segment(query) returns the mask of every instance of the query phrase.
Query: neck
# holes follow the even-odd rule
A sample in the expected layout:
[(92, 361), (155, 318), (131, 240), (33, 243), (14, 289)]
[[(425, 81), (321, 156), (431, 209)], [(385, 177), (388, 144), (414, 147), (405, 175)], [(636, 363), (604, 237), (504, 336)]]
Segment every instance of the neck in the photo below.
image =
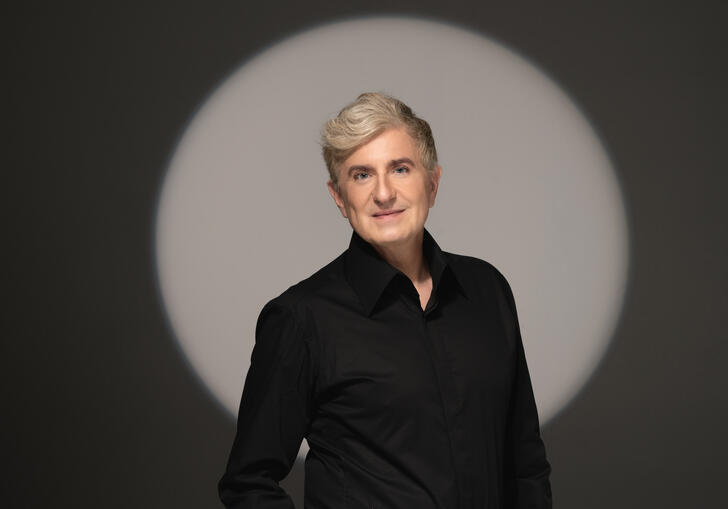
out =
[(423, 255), (423, 232), (420, 232), (418, 236), (410, 242), (400, 245), (387, 246), (373, 245), (373, 246), (383, 259), (406, 275), (415, 285), (423, 283), (430, 277), (429, 269)]

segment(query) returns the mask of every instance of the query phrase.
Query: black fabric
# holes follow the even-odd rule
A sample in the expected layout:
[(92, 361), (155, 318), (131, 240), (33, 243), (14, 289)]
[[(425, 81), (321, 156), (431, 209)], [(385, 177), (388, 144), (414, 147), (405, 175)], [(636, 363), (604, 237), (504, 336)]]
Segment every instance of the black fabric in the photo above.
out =
[(301, 441), (306, 437), (310, 449), (305, 461), (305, 509), (420, 509), (551, 508), (550, 467), (540, 435), (538, 418), (511, 289), (502, 274), (486, 261), (442, 251), (425, 228), (422, 251), (434, 282), (431, 296), (423, 311), (417, 291), (409, 278), (381, 258), (375, 250), (353, 230), (349, 248), (322, 269), (266, 303), (257, 319), (255, 343), (239, 409), (237, 431), (225, 472), (218, 485), (221, 500), (228, 508), (271, 509), (293, 508), (292, 500), (278, 484), (293, 467)]

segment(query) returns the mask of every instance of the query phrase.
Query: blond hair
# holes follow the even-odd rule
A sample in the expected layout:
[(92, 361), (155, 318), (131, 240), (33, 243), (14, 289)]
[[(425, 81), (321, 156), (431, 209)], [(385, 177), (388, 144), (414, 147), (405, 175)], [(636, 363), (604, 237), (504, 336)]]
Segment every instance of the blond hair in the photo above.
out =
[(426, 121), (416, 116), (408, 105), (397, 99), (382, 93), (367, 92), (359, 95), (356, 100), (343, 108), (336, 117), (327, 121), (322, 130), (321, 137), (322, 152), (332, 183), (338, 187), (337, 169), (352, 153), (388, 128), (405, 127), (417, 146), (421, 162), (430, 175), (437, 164), (437, 154), (430, 126)]

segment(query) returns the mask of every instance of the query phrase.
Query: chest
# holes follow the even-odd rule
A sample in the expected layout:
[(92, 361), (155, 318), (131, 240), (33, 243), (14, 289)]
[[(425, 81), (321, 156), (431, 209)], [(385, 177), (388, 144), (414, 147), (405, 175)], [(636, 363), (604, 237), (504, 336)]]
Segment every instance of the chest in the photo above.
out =
[(326, 320), (319, 325), (322, 375), (320, 381), (321, 402), (325, 409), (366, 418), (379, 418), (384, 414), (389, 419), (400, 423), (436, 415), (442, 411), (442, 405), (449, 405), (453, 408), (467, 408), (477, 412), (505, 408), (509, 397), (514, 363), (514, 349), (496, 310), (485, 308), (477, 309), (466, 302), (442, 303), (426, 315), (422, 312), (426, 299), (419, 310), (403, 301), (395, 302), (369, 317), (352, 312), (342, 314), (336, 321)]

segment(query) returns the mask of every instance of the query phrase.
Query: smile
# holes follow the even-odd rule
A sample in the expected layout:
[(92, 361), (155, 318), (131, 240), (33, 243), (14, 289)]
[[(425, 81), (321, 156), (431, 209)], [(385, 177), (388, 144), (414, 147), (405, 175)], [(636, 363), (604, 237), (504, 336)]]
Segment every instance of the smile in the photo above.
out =
[(396, 211), (388, 213), (372, 216), (375, 218), (373, 219), (381, 220), (385, 220), (389, 218), (394, 218), (399, 216), (404, 211), (402, 210), (398, 210), (400, 211)]

